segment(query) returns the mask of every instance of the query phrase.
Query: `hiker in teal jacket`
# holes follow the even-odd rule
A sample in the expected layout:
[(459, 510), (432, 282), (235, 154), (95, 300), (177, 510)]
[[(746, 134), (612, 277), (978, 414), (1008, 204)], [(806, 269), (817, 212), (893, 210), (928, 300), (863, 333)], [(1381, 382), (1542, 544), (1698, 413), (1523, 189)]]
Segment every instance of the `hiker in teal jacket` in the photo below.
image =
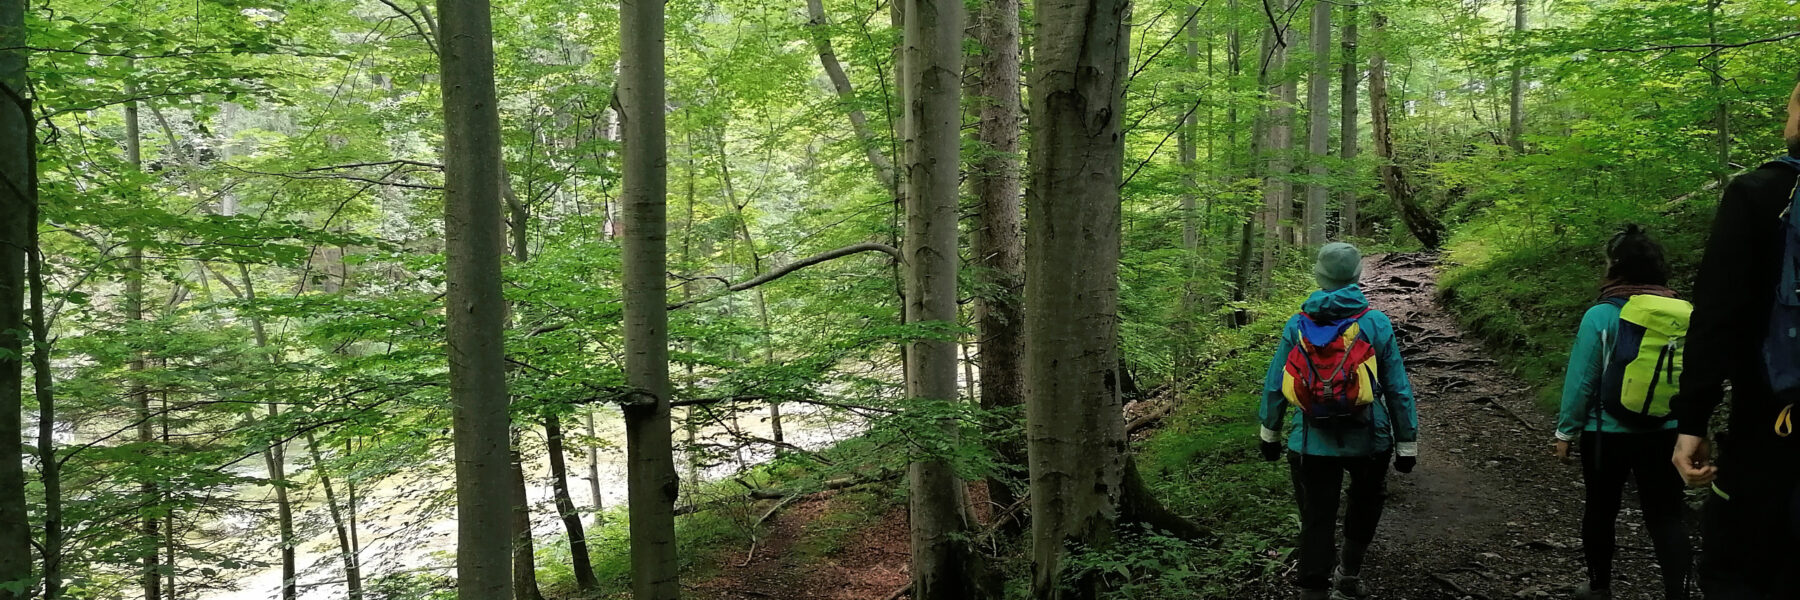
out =
[[(1298, 412), (1289, 427), (1286, 447), (1301, 516), (1298, 580), (1302, 600), (1337, 600), (1367, 596), (1359, 574), (1368, 548), (1373, 539), (1385, 503), (1385, 482), (1390, 460), (1401, 473), (1410, 473), (1417, 462), (1418, 419), (1411, 386), (1408, 381), (1392, 324), (1385, 314), (1371, 309), (1358, 283), (1361, 276), (1360, 252), (1351, 244), (1329, 244), (1321, 250), (1314, 274), (1322, 290), (1313, 294), (1286, 326), (1266, 378), (1260, 409), (1262, 455), (1271, 462), (1282, 457), (1281, 430), (1290, 405), (1283, 392), (1285, 367), (1290, 354), (1302, 337), (1302, 318), (1325, 323), (1354, 317), (1361, 336), (1373, 349), (1377, 381), (1372, 382), (1375, 400), (1368, 408), (1368, 422), (1319, 428)], [(1350, 479), (1341, 561), (1335, 554), (1339, 498), (1346, 472)]]
[(1687, 529), (1682, 517), (1683, 482), (1667, 460), (1675, 446), (1677, 421), (1639, 424), (1623, 421), (1602, 407), (1602, 393), (1615, 345), (1620, 336), (1621, 306), (1633, 296), (1675, 297), (1675, 292), (1667, 287), (1668, 269), (1662, 247), (1637, 225), (1630, 225), (1613, 237), (1607, 245), (1608, 266), (1598, 304), (1586, 311), (1568, 362), (1555, 441), (1555, 456), (1568, 462), (1572, 443), (1580, 444), (1585, 498), (1582, 534), (1588, 581), (1577, 590), (1577, 600), (1602, 600), (1610, 598), (1617, 518), (1627, 480), (1635, 477), (1646, 524), (1663, 577), (1665, 597), (1670, 600), (1688, 599), (1686, 584), (1692, 561)]

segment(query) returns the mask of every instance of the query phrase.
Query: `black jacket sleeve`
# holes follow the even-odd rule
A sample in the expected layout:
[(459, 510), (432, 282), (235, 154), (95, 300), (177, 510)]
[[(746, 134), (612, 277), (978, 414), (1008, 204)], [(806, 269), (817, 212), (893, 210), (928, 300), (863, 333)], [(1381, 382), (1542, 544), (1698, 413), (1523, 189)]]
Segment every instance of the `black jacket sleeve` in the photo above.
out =
[(1753, 172), (1737, 178), (1728, 186), (1719, 205), (1697, 278), (1693, 298), (1695, 310), (1692, 316), (1679, 395), (1673, 399), (1673, 409), (1680, 433), (1706, 437), (1711, 416), (1723, 397), (1723, 382), (1730, 377), (1733, 363), (1746, 355), (1746, 344), (1754, 344), (1757, 307), (1767, 292), (1753, 289), (1749, 282), (1761, 280), (1753, 271), (1758, 263), (1755, 247), (1759, 200), (1762, 195), (1788, 192), (1771, 190), (1762, 172)]

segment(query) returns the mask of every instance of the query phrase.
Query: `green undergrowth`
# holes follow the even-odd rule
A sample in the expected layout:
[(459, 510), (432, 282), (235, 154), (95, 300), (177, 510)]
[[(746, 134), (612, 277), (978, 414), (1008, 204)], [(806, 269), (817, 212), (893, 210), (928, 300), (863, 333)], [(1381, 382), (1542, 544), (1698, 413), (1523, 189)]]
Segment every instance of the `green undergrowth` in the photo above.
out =
[[(696, 582), (711, 579), (728, 560), (734, 562), (754, 543), (765, 544), (773, 519), (762, 521), (777, 501), (744, 501), (747, 484), (759, 489), (822, 490), (826, 480), (857, 471), (871, 482), (837, 492), (819, 514), (808, 523), (784, 559), (804, 564), (837, 553), (858, 533), (904, 502), (898, 480), (881, 474), (892, 466), (879, 459), (878, 444), (864, 436), (841, 441), (812, 457), (791, 452), (732, 479), (701, 483), (691, 492), (694, 502), (709, 504), (711, 508), (676, 517), (677, 554), (683, 581)], [(540, 538), (537, 553), (538, 579), (547, 598), (618, 599), (629, 597), (630, 568), (629, 519), (623, 507), (613, 507), (605, 512), (602, 525), (587, 529), (591, 560), (601, 588), (587, 595), (577, 593), (567, 537)], [(791, 511), (793, 503), (782, 508)]]
[[(1467, 333), (1480, 341), (1533, 395), (1539, 407), (1554, 413), (1559, 403), (1561, 382), (1576, 329), (1585, 311), (1597, 303), (1604, 266), (1604, 244), (1623, 223), (1598, 223), (1582, 232), (1531, 232), (1505, 223), (1476, 221), (1460, 231), (1445, 254), (1444, 273), (1440, 280), (1440, 297)], [(1671, 264), (1672, 286), (1685, 295), (1690, 291), (1712, 218), (1711, 194), (1703, 194), (1667, 213), (1648, 211), (1632, 220), (1647, 227), (1664, 245)]]

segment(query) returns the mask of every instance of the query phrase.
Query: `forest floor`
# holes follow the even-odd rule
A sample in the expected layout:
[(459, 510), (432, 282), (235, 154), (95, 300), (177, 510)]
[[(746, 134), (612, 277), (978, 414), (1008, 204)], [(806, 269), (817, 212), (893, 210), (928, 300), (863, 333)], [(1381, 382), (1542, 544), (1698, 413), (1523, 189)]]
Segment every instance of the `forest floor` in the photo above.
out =
[[(1414, 474), (1390, 474), (1388, 505), (1364, 575), (1378, 600), (1481, 600), (1567, 598), (1584, 578), (1579, 531), (1583, 491), (1579, 467), (1560, 463), (1550, 453), (1555, 418), (1533, 405), (1534, 391), (1461, 333), (1453, 317), (1436, 302), (1437, 261), (1427, 255), (1395, 254), (1367, 258), (1363, 285), (1373, 305), (1394, 320), (1420, 407), (1421, 457)], [(908, 533), (904, 508), (895, 508), (847, 533), (821, 534), (831, 511), (854, 509), (834, 506), (834, 493), (827, 492), (795, 503), (776, 515), (755, 549), (730, 554), (713, 578), (695, 584), (696, 597), (720, 600), (897, 600), (908, 582)], [(1660, 583), (1633, 490), (1629, 490), (1620, 524), (1614, 591), (1618, 600), (1660, 599)], [(1282, 580), (1262, 582), (1259, 598), (1290, 599), (1295, 593), (1283, 574)], [(822, 535), (837, 540), (824, 549), (796, 547)]]
[[(1437, 265), (1430, 256), (1399, 254), (1367, 258), (1363, 285), (1374, 307), (1387, 313), (1396, 325), (1409, 376), (1418, 400), (1421, 425), (1420, 462), (1413, 474), (1390, 474), (1388, 505), (1364, 575), (1378, 598), (1397, 600), (1540, 598), (1570, 598), (1576, 585), (1585, 580), (1579, 535), (1583, 490), (1579, 466), (1562, 464), (1550, 454), (1556, 418), (1533, 405), (1534, 390), (1496, 363), (1477, 343), (1464, 338), (1453, 317), (1436, 302)], [(1614, 597), (1623, 600), (1662, 598), (1660, 583), (1633, 490), (1628, 490), (1625, 513), (1621, 516), (1615, 570)]]

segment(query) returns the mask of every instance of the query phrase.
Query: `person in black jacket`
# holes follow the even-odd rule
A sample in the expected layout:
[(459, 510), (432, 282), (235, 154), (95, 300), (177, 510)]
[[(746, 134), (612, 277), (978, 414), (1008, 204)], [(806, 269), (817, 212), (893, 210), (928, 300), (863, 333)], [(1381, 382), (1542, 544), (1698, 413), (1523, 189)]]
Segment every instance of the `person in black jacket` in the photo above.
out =
[[(1735, 178), (1728, 186), (1720, 203), (1697, 280), (1681, 392), (1673, 401), (1680, 434), (1672, 460), (1689, 485), (1713, 485), (1702, 522), (1703, 541), (1699, 580), (1708, 600), (1792, 600), (1800, 597), (1800, 482), (1800, 444), (1779, 434), (1775, 425), (1784, 405), (1778, 404), (1763, 355), (1783, 253), (1781, 215), (1790, 206), (1799, 172), (1777, 161)], [(1714, 462), (1708, 437), (1711, 416), (1724, 397), (1723, 382), (1732, 382), (1729, 422), (1718, 438), (1719, 458)], [(1798, 85), (1789, 100), (1785, 139), (1791, 156), (1800, 157), (1800, 89)]]

